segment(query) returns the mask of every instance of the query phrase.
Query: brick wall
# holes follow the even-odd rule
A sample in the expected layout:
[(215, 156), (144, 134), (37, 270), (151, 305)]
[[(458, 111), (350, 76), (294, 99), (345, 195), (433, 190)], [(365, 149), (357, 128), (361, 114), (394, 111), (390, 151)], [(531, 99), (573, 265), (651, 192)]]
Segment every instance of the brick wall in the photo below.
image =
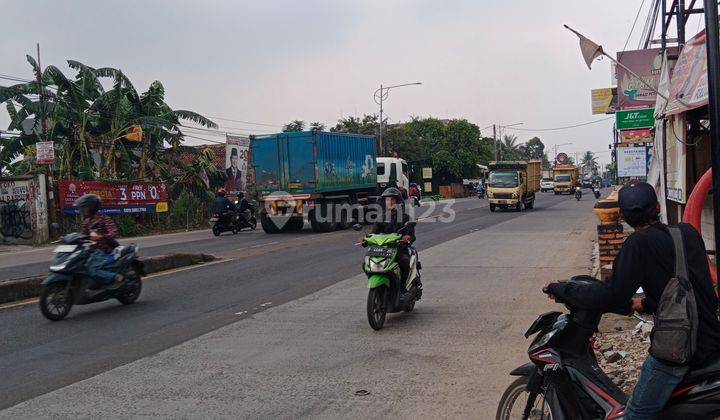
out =
[(627, 234), (623, 230), (623, 225), (619, 224), (610, 224), (606, 225), (597, 225), (600, 266), (600, 279), (608, 279), (612, 274), (612, 263), (622, 247)]

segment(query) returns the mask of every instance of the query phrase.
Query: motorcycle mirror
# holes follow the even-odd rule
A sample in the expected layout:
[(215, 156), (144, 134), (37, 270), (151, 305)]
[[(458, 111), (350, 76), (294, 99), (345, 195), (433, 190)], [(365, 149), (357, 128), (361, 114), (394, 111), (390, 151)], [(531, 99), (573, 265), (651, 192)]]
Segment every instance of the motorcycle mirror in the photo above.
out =
[(360, 224), (354, 224), (352, 227), (353, 230), (358, 231), (362, 230), (362, 225)]

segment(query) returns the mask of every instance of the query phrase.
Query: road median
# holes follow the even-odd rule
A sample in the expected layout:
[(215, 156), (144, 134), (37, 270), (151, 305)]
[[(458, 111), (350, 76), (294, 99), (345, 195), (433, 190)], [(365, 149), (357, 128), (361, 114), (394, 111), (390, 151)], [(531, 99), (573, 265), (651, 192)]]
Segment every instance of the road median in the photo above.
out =
[[(210, 254), (196, 253), (173, 253), (171, 254), (141, 258), (139, 259), (143, 262), (145, 274), (151, 274), (161, 272), (183, 267), (206, 263), (216, 260), (218, 258)], [(5, 280), (0, 280), (0, 304), (36, 297), (40, 294), (42, 280), (48, 275), (42, 273), (41, 275)]]

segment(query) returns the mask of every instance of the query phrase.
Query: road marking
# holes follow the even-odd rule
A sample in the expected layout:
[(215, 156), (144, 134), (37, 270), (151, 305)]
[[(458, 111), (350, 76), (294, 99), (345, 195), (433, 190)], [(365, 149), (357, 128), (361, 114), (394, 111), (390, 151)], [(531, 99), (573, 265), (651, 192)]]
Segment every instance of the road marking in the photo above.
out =
[[(251, 248), (257, 248), (259, 247), (271, 245), (281, 243), (278, 241), (274, 241), (272, 242), (260, 244), (258, 244), (248, 247)], [(240, 248), (239, 250), (243, 249), (247, 249), (245, 248)]]
[[(234, 258), (226, 258), (206, 263), (198, 264), (165, 271), (151, 274), (142, 278), (143, 282), (146, 282), (150, 279), (176, 273), (223, 263), (235, 260)], [(32, 298), (29, 299), (0, 305), (0, 310), (4, 310), (34, 304), (39, 302), (39, 298)]]

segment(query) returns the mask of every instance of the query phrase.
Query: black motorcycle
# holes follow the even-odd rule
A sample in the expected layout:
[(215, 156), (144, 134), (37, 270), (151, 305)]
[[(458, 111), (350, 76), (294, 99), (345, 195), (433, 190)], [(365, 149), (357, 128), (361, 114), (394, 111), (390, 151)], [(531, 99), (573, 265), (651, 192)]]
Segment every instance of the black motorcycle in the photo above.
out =
[(73, 233), (63, 237), (59, 242), (64, 243), (55, 248), (49, 275), (41, 283), (42, 287), (39, 302), (41, 312), (48, 320), (59, 321), (66, 317), (70, 311), (73, 305), (83, 305), (112, 299), (116, 299), (123, 304), (130, 304), (136, 301), (140, 295), (142, 288), (142, 281), (141, 276), (145, 274), (142, 262), (137, 259), (138, 248), (134, 245), (123, 246), (116, 248), (112, 255), (112, 261), (107, 263), (104, 269), (122, 274), (126, 279), (119, 285), (109, 285), (103, 284), (90, 277), (86, 268), (86, 263), (92, 251), (88, 248), (93, 242), (85, 235), (78, 233)]
[(238, 211), (237, 221), (236, 222), (238, 231), (246, 228), (250, 228), (251, 230), (255, 230), (257, 226), (257, 222), (255, 214), (255, 207), (253, 203), (247, 200), (243, 199), (240, 201), (235, 203), (239, 210)]
[(601, 195), (600, 188), (597, 186), (593, 186), (592, 189), (594, 195), (596, 199), (599, 199)]
[[(510, 375), (518, 377), (503, 394), (496, 415), (496, 419), (520, 418), (525, 419), (621, 419), (628, 398), (599, 367), (594, 350), (594, 337), (603, 312), (581, 308), (565, 303), (570, 313), (550, 312), (540, 315), (525, 333), (526, 338), (537, 333), (528, 350), (530, 362), (513, 370)], [(720, 358), (688, 372), (671, 396), (660, 414), (660, 419), (703, 419), (720, 417)], [(588, 276), (579, 276), (568, 281), (589, 283), (599, 281)], [(627, 308), (616, 308), (613, 312), (626, 315)], [(557, 300), (562, 301), (562, 296), (556, 296)]]
[(576, 200), (580, 201), (580, 200), (582, 197), (582, 191), (580, 186), (576, 186), (574, 195)]

